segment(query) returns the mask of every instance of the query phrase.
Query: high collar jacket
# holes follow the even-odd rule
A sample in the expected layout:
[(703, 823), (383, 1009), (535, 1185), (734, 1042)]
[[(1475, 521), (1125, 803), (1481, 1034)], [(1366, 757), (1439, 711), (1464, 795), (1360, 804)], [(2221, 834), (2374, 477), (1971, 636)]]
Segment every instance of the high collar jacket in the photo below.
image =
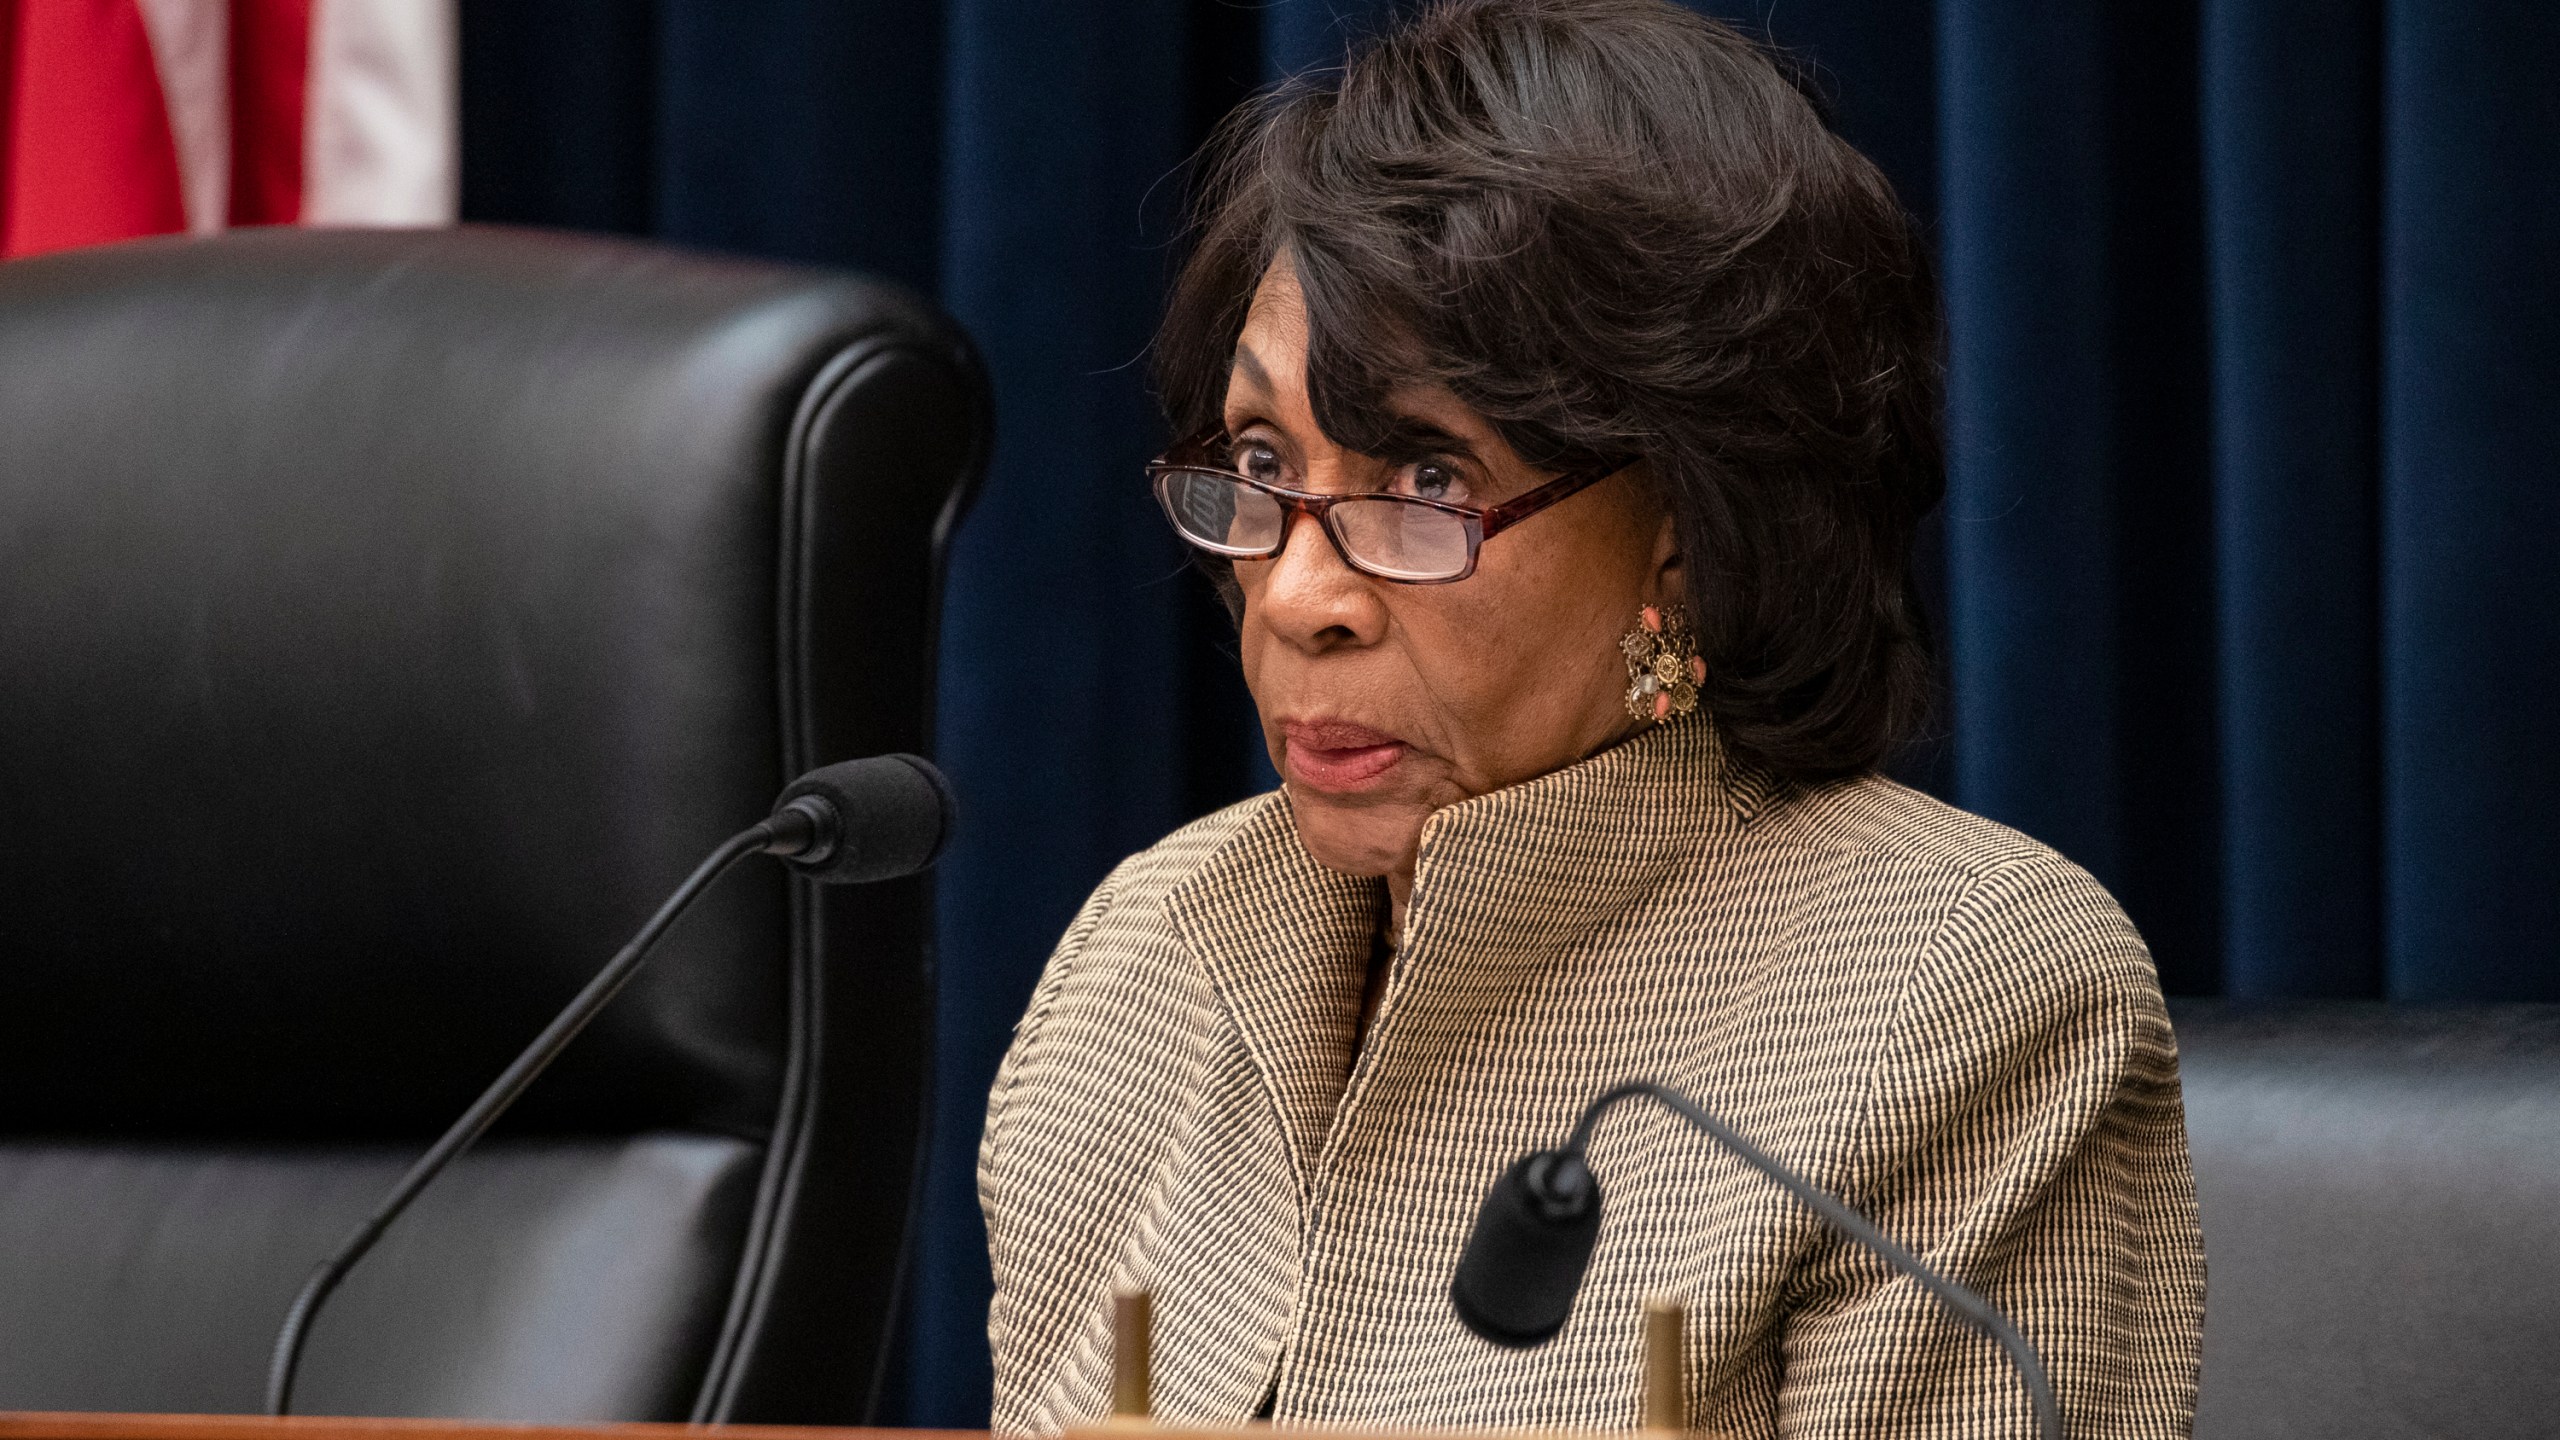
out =
[(2025, 1394), (1995, 1348), (1760, 1176), (1657, 1107), (1620, 1106), (1589, 1152), (1607, 1199), (1597, 1250), (1569, 1323), (1543, 1348), (1501, 1349), (1464, 1329), (1447, 1298), (1453, 1269), (1485, 1189), (1521, 1153), (1559, 1143), (1588, 1100), (1629, 1079), (1674, 1085), (2010, 1315), (2045, 1357), (2073, 1437), (2169, 1437), (2189, 1432), (2201, 1333), (2204, 1265), (2171, 1036), (2148, 951), (2103, 888), (2045, 847), (1879, 777), (1788, 787), (1726, 762), (1711, 724), (1676, 721), (1559, 772), (1441, 810), (1424, 827), (1404, 933), (1368, 1033), (1355, 1044), (1356, 1017), (1385, 902), (1378, 882), (1326, 871), (1306, 854), (1278, 792), (1206, 817), (1118, 867), (1072, 923), (1037, 988), (992, 1092), (979, 1173), (997, 1291), (990, 1318), (999, 1431), (1050, 1432), (1108, 1409), (1110, 1295), (1126, 1286), (1153, 1292), (1156, 1414), (1167, 1421), (1388, 1425), (1626, 1429), (1639, 1417), (1641, 1302), (1672, 1295), (1689, 1306), (1684, 1372), (1692, 1429), (1730, 1435), (2030, 1436)]

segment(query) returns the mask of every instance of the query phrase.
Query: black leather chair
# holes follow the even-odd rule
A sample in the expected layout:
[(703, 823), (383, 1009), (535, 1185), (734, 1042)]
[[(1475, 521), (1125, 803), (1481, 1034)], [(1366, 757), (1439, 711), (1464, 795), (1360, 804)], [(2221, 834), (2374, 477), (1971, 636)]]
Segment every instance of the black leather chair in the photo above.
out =
[[(560, 235), (470, 229), (441, 233), (260, 232), (62, 254), (0, 265), (0, 1408), (254, 1411), (273, 1330), (311, 1264), (717, 841), (761, 816), (786, 778), (816, 763), (927, 744), (940, 563), (989, 435), (987, 390), (963, 336), (917, 300), (857, 278)], [(352, 1277), (317, 1322), (296, 1404), (303, 1411), (570, 1419), (864, 1420), (876, 1402), (921, 1147), (931, 1030), (925, 882), (817, 891), (760, 859), (727, 878), (503, 1126), (440, 1181)]]
[(2512, 1440), (2560, 1435), (2560, 1006), (2436, 1007), (2350, 1004), (2266, 1006), (2179, 1003), (2175, 1015), (2209, 1266), (2205, 1358), (2196, 1434), (2200, 1440), (2364, 1440), (2427, 1436)]

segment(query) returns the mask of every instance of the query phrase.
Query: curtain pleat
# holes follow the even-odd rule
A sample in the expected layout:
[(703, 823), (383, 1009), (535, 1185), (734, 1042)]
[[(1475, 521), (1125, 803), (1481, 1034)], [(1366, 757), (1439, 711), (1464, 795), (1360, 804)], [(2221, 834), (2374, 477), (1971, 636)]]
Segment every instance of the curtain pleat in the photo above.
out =
[(2119, 587), (2109, 466), (2111, 374), (2107, 326), (2105, 122), (2100, 15), (2093, 6), (2041, 0), (1953, 0), (1940, 8), (1942, 268), (1951, 334), (1948, 424), (1952, 455), (1944, 517), (1949, 592), (1956, 783), (1966, 805), (2042, 838), (2105, 879), (2121, 874), (2124, 846), (2116, 772), (2122, 712), (2116, 642)]
[(2217, 504), (2210, 518), (2218, 536), (2224, 850), (2227, 888), (2223, 989), (2240, 997), (2381, 995), (2381, 685), (2377, 557), (2380, 13), (2368, 0), (2210, 0), (2204, 10), (2204, 180), (2208, 197)]
[(1186, 121), (1179, 0), (1139, 0), (1075, 9), (1040, 0), (956, 0), (951, 8), (943, 301), (981, 345), (998, 393), (994, 468), (954, 554), (947, 594), (939, 749), (966, 804), (964, 836), (938, 871), (942, 968), (939, 1093), (949, 1119), (937, 1126), (926, 1191), (931, 1221), (918, 1272), (912, 1413), (920, 1421), (983, 1423), (988, 1376), (984, 1318), (989, 1286), (974, 1196), (975, 1115), (1039, 966), (1067, 920), (1111, 864), (1180, 823), (1179, 613), (1170, 602), (1184, 562), (1142, 485), (1138, 467), (1158, 434), (1142, 371), (1179, 186), (1156, 184), (1182, 159)]
[(863, 267), (930, 293), (941, 279), (942, 246), (933, 218), (941, 209), (945, 25), (932, 5), (847, 5), (838, 0), (656, 0), (653, 230), (660, 236), (702, 246), (825, 264), (860, 255)]
[(2384, 20), (2381, 388), (2384, 894), (2390, 991), (2398, 999), (2560, 998), (2560, 568), (2560, 450), (2552, 438), (2560, 388), (2560, 7), (2498, 0), (2392, 0)]

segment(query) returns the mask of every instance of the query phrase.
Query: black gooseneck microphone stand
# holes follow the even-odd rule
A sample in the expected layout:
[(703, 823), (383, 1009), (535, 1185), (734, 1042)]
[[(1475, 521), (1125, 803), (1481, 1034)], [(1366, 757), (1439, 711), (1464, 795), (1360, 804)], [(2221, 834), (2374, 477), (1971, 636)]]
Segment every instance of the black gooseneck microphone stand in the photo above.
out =
[(273, 1344), (266, 1388), (267, 1414), (286, 1416), (310, 1322), (331, 1293), (421, 1192), (496, 1121), (633, 977), (655, 944), (709, 886), (744, 857), (759, 852), (775, 854), (804, 874), (826, 883), (862, 883), (912, 874), (931, 865), (947, 841), (954, 820), (949, 786), (927, 761), (908, 755), (887, 755), (840, 763), (807, 773), (786, 789), (769, 818), (723, 842), (683, 881), (631, 939), (394, 1185), (369, 1214), (312, 1273), (295, 1297)]
[(1998, 1344), (2020, 1375), (2044, 1440), (2063, 1440), (2058, 1407), (2042, 1359), (2005, 1316), (1976, 1292), (1941, 1275), (1850, 1207), (1810, 1183), (1681, 1094), (1657, 1083), (1633, 1082), (1611, 1089), (1589, 1104), (1563, 1147), (1522, 1157), (1489, 1192), (1452, 1283), (1452, 1299), (1465, 1323), (1489, 1340), (1516, 1347), (1541, 1343), (1561, 1327), (1589, 1257), (1599, 1224), (1600, 1189), (1585, 1159), (1589, 1139), (1604, 1114), (1621, 1100), (1642, 1096), (1660, 1102), (1772, 1180), (1834, 1227), (1905, 1273), (1956, 1316)]
[(289, 1415), (293, 1386), (310, 1320), (334, 1289), (424, 1188), (505, 1112), (635, 974), (658, 939), (710, 884), (738, 861), (765, 848), (773, 839), (773, 825), (765, 821), (723, 843), (676, 889), (635, 935), (394, 1185), (369, 1214), (310, 1275), (292, 1302), (272, 1350), (266, 1389), (267, 1414)]

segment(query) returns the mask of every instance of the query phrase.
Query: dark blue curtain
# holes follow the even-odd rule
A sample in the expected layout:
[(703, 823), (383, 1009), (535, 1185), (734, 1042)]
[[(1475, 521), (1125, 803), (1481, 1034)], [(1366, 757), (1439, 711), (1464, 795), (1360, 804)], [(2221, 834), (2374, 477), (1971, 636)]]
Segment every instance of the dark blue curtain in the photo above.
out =
[(2560, 533), (2560, 469), (2540, 434), (2560, 368), (2560, 8), (2479, 0), (2209, 0), (2195, 8), (1949, 0), (1940, 23), (1941, 239), (1952, 322), (1954, 473), (1946, 517), (1956, 798), (2055, 843), (2113, 884), (2152, 939), (2173, 988), (2238, 994), (2560, 999), (2560, 603), (2545, 580)]
[[(1905, 760), (1908, 777), (2051, 842), (2104, 878), (2150, 936), (2170, 989), (2191, 993), (2560, 999), (2560, 473), (2551, 436), (2560, 345), (2560, 8), (2501, 0), (1901, 0), (1711, 4), (1811, 61), (1843, 131), (1876, 156), (1938, 239), (1951, 314), (1953, 474), (1944, 525), (1923, 556), (1945, 624), (1943, 731)], [(1003, 1042), (1056, 932), (1110, 864), (1191, 816), (1267, 784), (1224, 618), (1147, 507), (1134, 467), (1157, 444), (1142, 355), (1177, 237), (1181, 159), (1234, 100), (1271, 76), (1326, 63), (1391, 9), (1386, 0), (549, 0), (464, 3), (464, 211), (472, 218), (584, 227), (883, 272), (939, 298), (981, 342), (1001, 411), (993, 474), (954, 557), (944, 647), (940, 751), (963, 794), (967, 828), (942, 873), (939, 1115), (914, 1304), (906, 1420), (983, 1423), (987, 1278), (970, 1177), (981, 1101)]]

